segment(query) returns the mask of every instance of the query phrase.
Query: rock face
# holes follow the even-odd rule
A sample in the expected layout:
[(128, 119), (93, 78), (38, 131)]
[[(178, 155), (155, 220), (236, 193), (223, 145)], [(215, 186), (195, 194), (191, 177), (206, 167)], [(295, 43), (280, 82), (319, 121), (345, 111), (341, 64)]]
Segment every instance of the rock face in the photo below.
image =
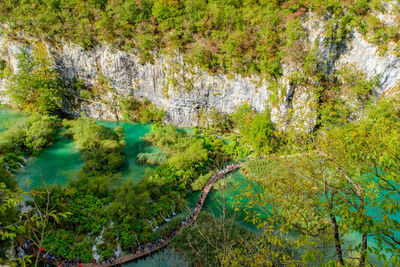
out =
[[(223, 75), (210, 75), (193, 67), (189, 66), (179, 57), (174, 58), (158, 57), (153, 64), (140, 64), (137, 56), (114, 50), (108, 46), (99, 46), (91, 51), (87, 52), (78, 47), (71, 45), (64, 45), (61, 51), (55, 51), (55, 63), (61, 74), (67, 80), (77, 77), (89, 84), (95, 84), (99, 73), (110, 80), (110, 87), (115, 89), (112, 93), (122, 97), (134, 96), (138, 98), (146, 98), (150, 101), (166, 111), (166, 120), (180, 126), (190, 126), (198, 124), (198, 116), (201, 109), (207, 110), (211, 107), (215, 107), (220, 111), (226, 113), (232, 112), (236, 106), (248, 101), (258, 112), (264, 110), (268, 96), (265, 83), (256, 88), (257, 77), (247, 78), (236, 76), (230, 79)], [(97, 108), (101, 108), (99, 102), (97, 107), (87, 109), (90, 115), (98, 117)], [(107, 119), (116, 119), (117, 114), (107, 113)]]
[[(281, 125), (290, 124), (301, 130), (309, 131), (313, 129), (316, 123), (317, 116), (315, 107), (316, 99), (308, 88), (291, 86), (287, 77), (293, 70), (285, 67), (283, 76), (279, 81), (282, 91), (279, 104), (272, 104), (270, 100), (271, 93), (268, 89), (269, 82), (256, 76), (244, 77), (237, 75), (230, 77), (218, 74), (212, 75), (187, 63), (179, 56), (174, 57), (158, 56), (153, 63), (141, 64), (139, 58), (135, 55), (114, 49), (107, 45), (100, 45), (89, 51), (85, 51), (77, 45), (67, 43), (58, 48), (49, 46), (48, 49), (61, 76), (67, 83), (77, 79), (83, 80), (85, 84), (91, 86), (96, 84), (100, 78), (107, 80), (110, 89), (94, 99), (84, 101), (72, 93), (72, 100), (65, 108), (65, 112), (78, 116), (83, 110), (87, 115), (97, 119), (114, 120), (121, 118), (120, 99), (131, 96), (139, 98), (146, 98), (152, 103), (166, 111), (166, 121), (179, 126), (191, 126), (199, 124), (199, 113), (208, 111), (212, 107), (223, 113), (229, 113), (234, 111), (235, 107), (246, 102), (259, 112), (267, 108), (271, 108), (274, 121)], [(360, 34), (354, 33), (345, 46), (339, 47), (328, 43), (324, 37), (321, 24), (311, 19), (303, 25), (309, 32), (307, 43), (317, 43), (318, 49), (317, 59), (323, 66), (324, 71), (328, 73), (344, 64), (352, 64), (366, 73), (368, 77), (379, 75), (380, 86), (376, 90), (378, 96), (389, 90), (398, 84), (400, 76), (400, 61), (398, 57), (391, 54), (380, 55), (375, 47), (363, 39)], [(16, 55), (23, 45), (0, 37), (0, 56), (15, 72), (17, 68)], [(2, 104), (8, 101), (2, 92), (6, 83), (5, 79), (0, 79), (0, 100)], [(289, 122), (284, 118), (291, 112), (291, 118)]]

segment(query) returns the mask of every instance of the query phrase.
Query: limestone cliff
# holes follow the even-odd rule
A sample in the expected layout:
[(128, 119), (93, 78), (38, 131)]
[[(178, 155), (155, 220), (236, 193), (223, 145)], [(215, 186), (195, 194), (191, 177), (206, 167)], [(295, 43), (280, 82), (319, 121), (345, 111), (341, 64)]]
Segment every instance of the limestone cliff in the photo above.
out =
[[(162, 55), (158, 55), (152, 64), (148, 63), (142, 64), (137, 56), (113, 48), (105, 44), (86, 51), (77, 45), (66, 43), (59, 47), (48, 46), (49, 51), (62, 78), (68, 83), (80, 78), (86, 85), (93, 86), (98, 82), (99, 76), (107, 78), (110, 89), (90, 100), (81, 99), (76, 92), (71, 92), (71, 98), (65, 106), (65, 112), (78, 116), (83, 110), (87, 115), (97, 119), (114, 120), (122, 118), (118, 101), (124, 97), (133, 96), (140, 98), (145, 98), (166, 111), (166, 120), (179, 126), (190, 126), (199, 124), (199, 113), (214, 107), (219, 111), (225, 113), (232, 112), (237, 105), (247, 102), (259, 112), (268, 107), (272, 108), (273, 120), (283, 125), (288, 124), (307, 131), (312, 130), (316, 123), (315, 97), (309, 88), (291, 85), (288, 78), (291, 73), (296, 70), (295, 66), (284, 65), (283, 75), (279, 82), (281, 89), (278, 103), (272, 104), (270, 100), (271, 93), (268, 86), (269, 82), (256, 76), (246, 77), (235, 75), (210, 74), (186, 62), (178, 55), (174, 57)], [(309, 34), (304, 41), (307, 45), (316, 44), (318, 49), (316, 57), (321, 68), (328, 73), (346, 64), (352, 64), (367, 74), (368, 78), (379, 74), (379, 87), (375, 88), (378, 97), (398, 85), (400, 74), (400, 58), (388, 52), (380, 56), (376, 47), (369, 43), (358, 33), (354, 32), (346, 43), (339, 47), (324, 37), (323, 22), (311, 18), (303, 24)], [(2, 37), (0, 41), (0, 56), (15, 72), (17, 68), (16, 54), (25, 44)], [(0, 79), (0, 93), (4, 90), (6, 83), (5, 79)], [(0, 97), (2, 103), (8, 102), (3, 93)], [(286, 120), (287, 113), (291, 113), (290, 121)]]

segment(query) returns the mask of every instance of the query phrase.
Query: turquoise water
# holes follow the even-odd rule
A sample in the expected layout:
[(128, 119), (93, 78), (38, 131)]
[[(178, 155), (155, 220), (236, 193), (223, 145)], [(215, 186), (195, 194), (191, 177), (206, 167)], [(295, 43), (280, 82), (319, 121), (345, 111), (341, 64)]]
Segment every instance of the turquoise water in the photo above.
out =
[(55, 141), (51, 146), (44, 150), (36, 157), (28, 160), (27, 165), (17, 173), (16, 178), (21, 185), (30, 180), (31, 182), (30, 188), (34, 188), (42, 185), (42, 176), (47, 185), (58, 184), (62, 185), (67, 183), (69, 177), (80, 170), (84, 163), (80, 158), (81, 154), (76, 148), (72, 139), (59, 137)]
[(136, 163), (136, 158), (137, 154), (142, 153), (150, 153), (160, 151), (160, 149), (153, 146), (143, 141), (145, 134), (151, 132), (151, 125), (147, 124), (124, 122), (119, 122), (101, 121), (102, 124), (107, 127), (112, 128), (119, 126), (123, 127), (124, 129), (126, 145), (124, 148), (124, 152), (126, 156), (126, 160), (124, 165), (121, 171), (121, 177), (125, 180), (130, 180), (137, 183), (143, 178), (147, 168), (153, 169), (155, 166), (150, 166), (140, 165)]
[[(67, 138), (63, 138), (59, 136), (51, 146), (41, 152), (37, 157), (29, 159), (26, 166), (18, 172), (16, 176), (18, 181), (21, 185), (30, 180), (31, 182), (30, 188), (34, 188), (42, 185), (42, 176), (46, 184), (58, 184), (63, 185), (67, 184), (69, 178), (80, 170), (84, 163), (81, 159), (81, 154), (76, 148), (72, 139)], [(136, 124), (128, 122), (102, 122), (106, 127), (113, 128), (116, 126), (120, 126), (124, 128), (126, 136), (125, 138), (126, 144), (124, 151), (126, 155), (126, 160), (121, 172), (122, 180), (131, 180), (137, 183), (143, 178), (147, 169), (152, 167), (136, 164), (136, 157), (138, 153), (151, 152), (159, 151), (160, 150), (146, 143), (141, 139), (151, 130), (151, 125), (147, 124)], [(13, 114), (11, 111), (5, 114)]]
[[(350, 246), (354, 247), (361, 244), (362, 239), (362, 235), (357, 232), (353, 232), (343, 237), (346, 248)], [(376, 207), (369, 205), (367, 207), (367, 214), (373, 218), (377, 224), (385, 219), (381, 217), (384, 213), (379, 207)], [(373, 236), (368, 237), (368, 247), (377, 247), (378, 243), (377, 239)], [(387, 198), (395, 203), (400, 203), (400, 197), (397, 193), (387, 196)], [(392, 253), (385, 250), (390, 247), (384, 243), (382, 253), (386, 255), (389, 259), (392, 255)], [(377, 259), (376, 255), (370, 255), (370, 261), (376, 264), (380, 265), (384, 264), (381, 262)], [(389, 215), (390, 219), (400, 222), (400, 212), (394, 215)], [(385, 199), (381, 196), (378, 196), (377, 202), (383, 201)], [(400, 236), (400, 231), (394, 231), (394, 235)], [(380, 193), (387, 194), (388, 192), (383, 189)], [(376, 177), (371, 178), (377, 182)]]
[[(247, 204), (247, 202), (242, 200), (241, 203), (241, 207), (237, 207), (234, 202), (236, 198), (240, 196), (246, 187), (245, 182), (249, 181), (239, 170), (227, 176), (222, 182), (225, 186), (224, 189), (218, 190), (214, 190), (209, 193), (204, 205), (205, 210), (211, 214), (217, 217), (221, 215), (223, 211), (223, 207), (225, 206), (225, 212), (228, 219), (232, 219), (241, 225), (249, 229), (253, 230), (258, 231), (256, 225), (250, 223), (245, 220), (246, 214), (243, 209), (243, 205)], [(248, 211), (260, 212), (263, 214), (257, 207), (255, 207)]]
[(0, 108), (0, 132), (1, 132), (7, 129), (11, 125), (12, 125), (16, 122), (21, 118), (24, 117), (24, 113), (15, 111), (8, 109), (4, 108)]
[(242, 214), (235, 213), (233, 203), (235, 199), (240, 193), (240, 189), (242, 188), (242, 183), (247, 179), (238, 171), (237, 171), (227, 176), (227, 177), (219, 182), (225, 187), (219, 190), (219, 188), (217, 187), (209, 193), (206, 200), (205, 199), (204, 207), (206, 211), (218, 217), (222, 214), (223, 209), (224, 205), (229, 216), (234, 216), (236, 220), (242, 220), (243, 218)]

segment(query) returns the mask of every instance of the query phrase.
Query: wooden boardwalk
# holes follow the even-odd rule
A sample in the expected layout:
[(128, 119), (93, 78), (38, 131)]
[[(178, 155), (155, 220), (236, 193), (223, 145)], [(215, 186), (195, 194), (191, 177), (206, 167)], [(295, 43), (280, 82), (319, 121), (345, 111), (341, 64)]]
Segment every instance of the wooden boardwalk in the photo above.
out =
[[(148, 247), (142, 252), (138, 252), (134, 254), (132, 253), (116, 259), (113, 262), (109, 263), (102, 262), (101, 264), (99, 263), (93, 264), (95, 263), (88, 263), (82, 264), (82, 267), (88, 267), (99, 266), (104, 267), (111, 266), (120, 265), (124, 263), (133, 261), (140, 258), (147, 256), (163, 248), (169, 244), (173, 238), (164, 238), (164, 242), (158, 246), (154, 246), (151, 251)], [(243, 166), (243, 163), (239, 163), (234, 165), (230, 168), (226, 168), (222, 171), (215, 172), (215, 178), (213, 182), (206, 185), (204, 189), (204, 193), (202, 197), (196, 213), (194, 214), (191, 222), (183, 226), (176, 232), (176, 236), (181, 234), (184, 230), (186, 228), (194, 224), (201, 210), (209, 192), (210, 192), (212, 188), (214, 183), (227, 174), (236, 170)]]

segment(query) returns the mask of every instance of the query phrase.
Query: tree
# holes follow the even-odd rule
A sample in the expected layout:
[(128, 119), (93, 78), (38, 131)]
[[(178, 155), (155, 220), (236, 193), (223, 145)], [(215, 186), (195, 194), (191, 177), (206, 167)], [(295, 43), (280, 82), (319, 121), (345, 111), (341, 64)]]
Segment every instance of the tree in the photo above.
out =
[(242, 226), (237, 224), (237, 215), (236, 211), (232, 211), (226, 201), (225, 192), (226, 185), (224, 176), (220, 181), (220, 185), (219, 196), (216, 200), (216, 214), (209, 212), (203, 210), (199, 215), (194, 226), (186, 229), (182, 234), (174, 239), (173, 244), (177, 248), (186, 252), (189, 256), (188, 259), (193, 258), (194, 264), (204, 266), (231, 266), (230, 257), (236, 252), (247, 247), (252, 246), (254, 241), (258, 239), (258, 234)]
[[(336, 182), (342, 180), (342, 184), (335, 185), (340, 197), (352, 206), (347, 208), (347, 214), (341, 214), (341, 217), (353, 215), (351, 228), (362, 235), (360, 266), (364, 265), (368, 254), (368, 244), (367, 240), (369, 236), (377, 236), (378, 246), (375, 250), (376, 254), (383, 248), (382, 243), (386, 243), (394, 252), (399, 251), (400, 243), (395, 233), (400, 229), (400, 225), (396, 215), (400, 210), (398, 203), (400, 183), (398, 170), (399, 162), (399, 147), (398, 143), (399, 133), (399, 119), (400, 111), (396, 104), (397, 98), (383, 100), (369, 108), (368, 112), (364, 119), (347, 125), (342, 128), (337, 128), (327, 131), (323, 131), (321, 135), (316, 141), (315, 152), (326, 161), (324, 167), (335, 174)], [(394, 253), (392, 261), (399, 261), (399, 253)]]
[(66, 122), (65, 125), (69, 127), (68, 131), (73, 137), (77, 145), (77, 148), (82, 152), (84, 161), (86, 162), (86, 170), (99, 174), (112, 174), (123, 165), (125, 159), (123, 153), (123, 148), (125, 145), (123, 128), (118, 126), (113, 130), (95, 122), (95, 120), (83, 117), (74, 122)]
[(18, 61), (18, 71), (12, 76), (8, 85), (7, 92), (11, 98), (13, 104), (21, 108), (30, 110), (37, 111), (43, 114), (53, 114), (57, 112), (61, 109), (63, 103), (64, 91), (63, 84), (58, 74), (52, 66), (49, 60), (45, 46), (41, 43), (37, 43), (31, 54), (26, 50), (24, 49), (17, 55)]
[(33, 122), (33, 123), (26, 132), (25, 145), (33, 151), (33, 153), (37, 153), (37, 152), (42, 150), (44, 146), (45, 146), (54, 138), (56, 130), (52, 127), (52, 123), (48, 121), (42, 120), (38, 120), (40, 121)]
[(16, 240), (17, 236), (25, 231), (23, 223), (22, 224), (23, 219), (18, 211), (17, 207), (19, 203), (23, 200), (23, 194), (20, 188), (17, 189), (8, 187), (4, 182), (0, 182), (0, 263), (12, 265), (11, 258), (12, 253), (13, 249), (13, 245)]
[[(267, 159), (261, 159), (248, 161), (243, 168), (243, 172), (250, 180), (246, 182), (243, 191), (236, 200), (235, 205), (242, 208), (247, 215), (246, 219), (264, 231), (263, 242), (277, 244), (279, 253), (274, 254), (271, 245), (264, 244), (263, 250), (269, 254), (270, 260), (279, 262), (287, 260), (299, 263), (312, 262), (319, 265), (326, 261), (329, 255), (327, 251), (331, 237), (331, 232), (324, 211), (321, 207), (321, 192), (315, 183), (301, 167), (305, 168), (309, 162), (304, 162), (304, 156), (299, 157), (285, 156), (272, 156)], [(292, 252), (302, 250), (302, 258), (296, 259)]]
[(270, 113), (268, 112), (257, 113), (244, 123), (244, 126), (240, 129), (242, 137), (243, 137), (244, 141), (251, 145), (256, 152), (260, 154), (267, 154), (271, 152), (275, 149), (276, 144), (274, 136), (274, 129), (273, 124), (271, 121)]
[(222, 133), (226, 132), (232, 128), (231, 125), (231, 121), (230, 121), (228, 116), (221, 113), (214, 107), (211, 107), (210, 111), (208, 112), (207, 117), (209, 121), (209, 126), (213, 128), (216, 132), (220, 132)]
[[(29, 195), (32, 200), (27, 203), (33, 208), (27, 213), (26, 230), (25, 236), (29, 238), (37, 248), (35, 257), (35, 261), (34, 266), (37, 267), (40, 260), (40, 256), (41, 248), (44, 248), (44, 245), (47, 239), (54, 229), (55, 225), (59, 223), (60, 218), (66, 218), (71, 212), (58, 212), (55, 208), (56, 204), (51, 202), (51, 196), (54, 186), (55, 185), (48, 187), (44, 181), (42, 176), (43, 191), (36, 191), (30, 190)], [(46, 249), (51, 252), (51, 247)]]
[[(396, 234), (400, 229), (400, 224), (396, 217), (400, 210), (398, 202), (400, 185), (398, 168), (399, 164), (399, 130), (399, 107), (393, 103), (398, 99), (388, 99), (369, 108), (363, 119), (337, 127), (321, 129), (307, 150), (297, 155), (279, 156), (272, 156), (268, 159), (257, 160), (246, 163), (243, 171), (262, 189), (255, 192), (248, 192), (244, 195), (251, 199), (250, 206), (266, 207), (271, 204), (273, 208), (264, 212), (268, 215), (277, 218), (281, 229), (290, 230), (301, 234), (297, 237), (299, 242), (305, 244), (317, 237), (315, 245), (322, 243), (333, 244), (336, 253), (337, 263), (343, 265), (351, 262), (343, 248), (343, 236), (351, 232), (359, 233), (362, 241), (353, 249), (358, 252), (358, 266), (365, 266), (371, 253), (377, 254), (383, 261), (395, 263), (399, 262), (399, 240)], [(250, 213), (252, 220), (262, 226), (267, 222)], [(393, 254), (389, 260), (382, 252), (383, 247)], [(378, 243), (372, 246), (367, 240), (374, 236)]]

